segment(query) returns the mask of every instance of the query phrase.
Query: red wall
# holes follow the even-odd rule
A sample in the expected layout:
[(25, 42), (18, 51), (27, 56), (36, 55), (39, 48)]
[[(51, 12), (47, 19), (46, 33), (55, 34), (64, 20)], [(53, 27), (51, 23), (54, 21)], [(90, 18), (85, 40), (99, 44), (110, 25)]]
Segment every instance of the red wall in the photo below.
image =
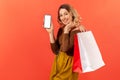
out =
[(83, 19), (83, 23), (86, 27), (88, 30), (92, 30), (95, 36), (97, 42), (102, 54), (104, 60), (106, 64), (105, 66), (98, 70), (90, 73), (81, 74), (80, 76), (80, 80), (119, 80), (120, 64), (118, 61), (120, 61), (120, 28), (118, 28), (120, 25), (120, 21), (119, 23), (120, 17), (120, 8), (119, 10), (120, 5), (120, 1), (118, 0), (65, 0), (33, 0), (0, 0), (0, 80), (41, 80), (41, 79), (45, 80), (49, 80), (49, 76), (51, 68), (52, 63), (54, 59), (54, 56), (50, 48), (49, 40), (47, 32), (44, 30), (42, 26), (43, 22), (43, 16), (46, 12), (52, 15), (53, 22), (55, 27), (55, 32), (56, 34), (59, 25), (58, 24), (56, 20), (57, 14), (57, 10), (60, 4), (63, 3), (69, 3), (74, 6), (82, 17)]

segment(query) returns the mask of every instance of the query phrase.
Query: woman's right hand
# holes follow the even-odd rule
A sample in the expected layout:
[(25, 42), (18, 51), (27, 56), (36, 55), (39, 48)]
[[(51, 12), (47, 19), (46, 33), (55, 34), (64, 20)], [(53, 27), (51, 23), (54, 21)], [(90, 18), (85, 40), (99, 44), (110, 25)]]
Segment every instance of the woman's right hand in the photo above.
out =
[(50, 43), (55, 43), (54, 34), (54, 30), (52, 22), (50, 28), (46, 28), (46, 31), (49, 33)]
[(53, 24), (52, 22), (50, 28), (46, 28), (46, 30), (50, 35), (52, 33), (53, 35), (54, 29)]

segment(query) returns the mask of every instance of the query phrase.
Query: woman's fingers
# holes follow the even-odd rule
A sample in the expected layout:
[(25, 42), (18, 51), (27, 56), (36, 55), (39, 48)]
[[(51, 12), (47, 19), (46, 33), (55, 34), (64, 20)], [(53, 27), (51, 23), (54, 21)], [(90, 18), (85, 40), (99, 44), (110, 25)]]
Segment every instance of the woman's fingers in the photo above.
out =
[[(45, 28), (48, 33), (53, 33), (54, 29), (52, 21), (51, 24), (50, 28)], [(43, 27), (45, 26), (43, 25), (42, 25)]]
[(82, 25), (80, 25), (79, 28), (81, 32), (85, 32), (86, 31), (84, 26)]

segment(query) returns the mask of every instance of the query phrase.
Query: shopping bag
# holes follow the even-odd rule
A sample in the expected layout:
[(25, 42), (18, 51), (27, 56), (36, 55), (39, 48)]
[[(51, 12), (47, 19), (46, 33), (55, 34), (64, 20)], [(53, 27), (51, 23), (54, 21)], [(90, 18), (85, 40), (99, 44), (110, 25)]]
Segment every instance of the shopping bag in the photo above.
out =
[(74, 50), (73, 65), (73, 72), (77, 72), (82, 73), (94, 71), (100, 68), (105, 65), (104, 60), (103, 62), (102, 56), (99, 49), (93, 34), (91, 31), (85, 31), (87, 32), (78, 33), (75, 35), (74, 42)]

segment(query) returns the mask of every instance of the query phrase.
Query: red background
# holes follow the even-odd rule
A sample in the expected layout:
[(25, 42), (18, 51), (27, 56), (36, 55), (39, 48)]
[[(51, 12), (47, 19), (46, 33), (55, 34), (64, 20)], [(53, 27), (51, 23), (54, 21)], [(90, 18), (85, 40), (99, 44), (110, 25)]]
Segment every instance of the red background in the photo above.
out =
[(57, 31), (59, 26), (57, 22), (57, 10), (60, 4), (64, 3), (68, 3), (74, 6), (78, 11), (81, 16), (82, 16), (83, 20), (82, 24), (88, 29), (86, 30), (92, 30), (102, 54), (104, 60), (106, 64), (105, 66), (98, 70), (93, 72), (82, 74), (80, 76), (80, 80), (119, 80), (120, 65), (119, 60), (120, 62), (120, 36), (119, 38), (120, 32), (120, 1), (118, 0), (0, 0), (0, 80), (49, 80), (49, 76), (53, 60), (54, 60), (54, 56), (50, 48), (49, 39), (48, 33), (44, 30), (42, 26), (43, 22), (43, 15), (47, 13), (51, 14), (55, 28), (55, 35)]

